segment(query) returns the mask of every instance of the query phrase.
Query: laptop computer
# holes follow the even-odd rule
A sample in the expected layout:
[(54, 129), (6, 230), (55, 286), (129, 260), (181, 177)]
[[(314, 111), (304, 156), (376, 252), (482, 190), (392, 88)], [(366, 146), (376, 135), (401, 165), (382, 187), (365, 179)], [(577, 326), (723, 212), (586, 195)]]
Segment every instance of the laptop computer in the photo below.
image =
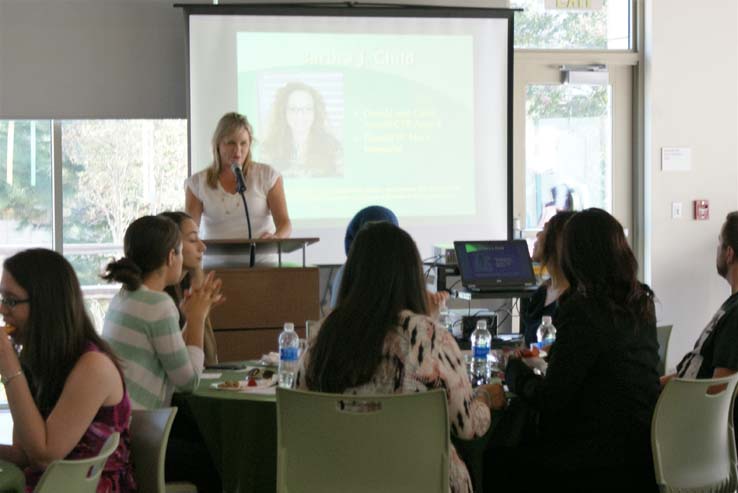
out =
[(527, 242), (523, 240), (504, 240), (502, 241), (455, 241), (454, 244), (462, 283), (467, 290), (474, 292), (497, 291), (527, 291), (536, 289), (536, 280), (528, 250)]

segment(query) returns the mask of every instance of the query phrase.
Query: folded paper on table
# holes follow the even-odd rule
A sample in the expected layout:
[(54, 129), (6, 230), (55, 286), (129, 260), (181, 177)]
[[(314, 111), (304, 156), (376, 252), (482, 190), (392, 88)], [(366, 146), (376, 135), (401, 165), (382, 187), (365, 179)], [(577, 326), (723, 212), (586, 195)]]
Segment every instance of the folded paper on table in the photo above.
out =
[(263, 355), (260, 361), (264, 364), (269, 365), (278, 365), (279, 363), (279, 353), (277, 352), (270, 352), (270, 353)]

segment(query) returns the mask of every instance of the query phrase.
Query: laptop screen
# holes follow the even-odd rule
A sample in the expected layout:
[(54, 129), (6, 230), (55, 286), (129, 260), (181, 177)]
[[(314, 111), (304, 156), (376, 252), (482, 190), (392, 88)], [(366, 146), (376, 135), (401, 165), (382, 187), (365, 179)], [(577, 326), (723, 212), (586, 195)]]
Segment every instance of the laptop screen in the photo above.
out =
[(458, 241), (454, 242), (460, 272), (463, 284), (468, 288), (521, 287), (535, 286), (535, 280), (526, 240), (510, 240), (508, 241)]

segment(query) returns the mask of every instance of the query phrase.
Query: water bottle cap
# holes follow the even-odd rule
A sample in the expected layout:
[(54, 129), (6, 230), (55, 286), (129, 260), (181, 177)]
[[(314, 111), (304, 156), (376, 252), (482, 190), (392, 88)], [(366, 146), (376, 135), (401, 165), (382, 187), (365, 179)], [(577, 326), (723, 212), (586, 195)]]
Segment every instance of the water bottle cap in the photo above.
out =
[(294, 331), (294, 323), (290, 322), (286, 322), (283, 327), (285, 331)]
[(545, 324), (551, 324), (552, 322), (552, 317), (550, 316), (543, 316), (542, 318), (542, 322)]
[(484, 319), (479, 319), (476, 324), (476, 328), (487, 328), (487, 321)]

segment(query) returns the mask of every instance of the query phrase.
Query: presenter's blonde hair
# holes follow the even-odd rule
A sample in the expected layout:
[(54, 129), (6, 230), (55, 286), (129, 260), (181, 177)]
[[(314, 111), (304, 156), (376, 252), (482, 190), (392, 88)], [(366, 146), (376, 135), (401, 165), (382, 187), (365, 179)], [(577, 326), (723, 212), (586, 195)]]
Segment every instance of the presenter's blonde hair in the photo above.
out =
[(235, 112), (229, 112), (222, 116), (217, 125), (211, 141), (211, 147), (213, 160), (207, 172), (207, 183), (209, 187), (215, 189), (217, 185), (220, 173), (222, 169), (222, 165), (219, 153), (219, 144), (227, 137), (237, 130), (245, 129), (249, 136), (250, 145), (249, 150), (244, 163), (244, 172), (252, 160), (251, 146), (253, 145), (253, 129), (246, 116)]

